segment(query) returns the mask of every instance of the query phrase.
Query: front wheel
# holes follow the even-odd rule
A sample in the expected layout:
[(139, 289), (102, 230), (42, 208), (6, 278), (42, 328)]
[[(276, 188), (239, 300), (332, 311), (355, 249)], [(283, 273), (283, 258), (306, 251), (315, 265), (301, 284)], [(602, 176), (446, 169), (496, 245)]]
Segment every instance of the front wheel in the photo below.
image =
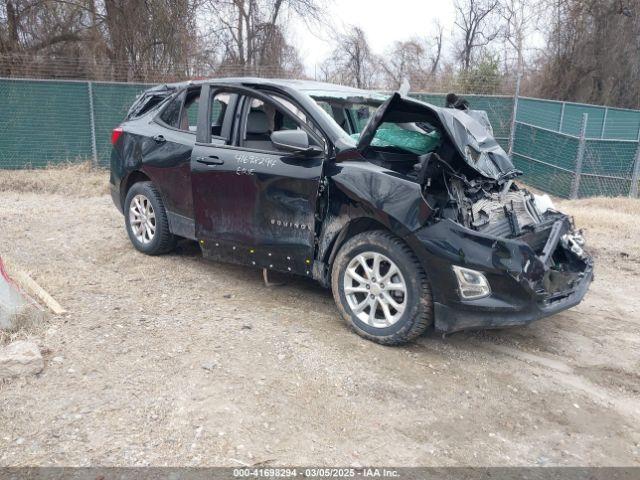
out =
[(332, 290), (338, 309), (343, 317), (356, 333), (370, 340), (387, 345), (395, 345), (407, 342), (421, 335), (433, 322), (433, 308), (430, 288), (427, 277), (413, 253), (405, 243), (388, 232), (380, 231), (369, 231), (354, 236), (343, 245), (337, 255), (332, 268)]

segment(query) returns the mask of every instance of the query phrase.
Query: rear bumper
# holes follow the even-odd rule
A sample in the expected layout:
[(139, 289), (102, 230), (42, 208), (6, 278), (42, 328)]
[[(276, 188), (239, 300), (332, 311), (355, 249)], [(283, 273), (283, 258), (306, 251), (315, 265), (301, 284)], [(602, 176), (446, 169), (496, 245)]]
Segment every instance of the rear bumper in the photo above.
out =
[[(451, 221), (443, 220), (416, 232), (407, 239), (429, 276), (434, 303), (435, 327), (439, 331), (450, 332), (468, 329), (494, 328), (523, 325), (573, 307), (583, 299), (593, 279), (593, 263), (590, 257), (579, 258), (559, 245), (557, 237), (548, 241), (548, 246), (553, 250), (562, 249), (559, 253), (567, 258), (565, 271), (558, 271), (539, 246), (532, 246), (524, 241), (516, 239), (507, 239), (480, 234)], [(457, 265), (482, 272), (491, 286), (491, 295), (475, 300), (463, 300), (458, 293), (458, 286), (452, 266)], [(560, 220), (570, 226), (569, 218), (564, 217)]]
[(123, 212), (123, 208), (121, 200), (120, 190), (118, 186), (117, 186), (112, 183), (110, 183), (110, 191), (111, 197), (115, 205), (121, 213)]

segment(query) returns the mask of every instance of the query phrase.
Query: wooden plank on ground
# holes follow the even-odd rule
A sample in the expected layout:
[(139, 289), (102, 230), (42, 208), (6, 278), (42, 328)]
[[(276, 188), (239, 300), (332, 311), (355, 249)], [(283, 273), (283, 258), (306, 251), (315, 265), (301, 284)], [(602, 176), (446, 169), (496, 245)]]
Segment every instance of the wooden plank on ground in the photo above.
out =
[(26, 273), (19, 271), (13, 275), (15, 281), (23, 288), (27, 290), (47, 306), (54, 314), (59, 315), (66, 313), (66, 311), (54, 298), (39, 285)]

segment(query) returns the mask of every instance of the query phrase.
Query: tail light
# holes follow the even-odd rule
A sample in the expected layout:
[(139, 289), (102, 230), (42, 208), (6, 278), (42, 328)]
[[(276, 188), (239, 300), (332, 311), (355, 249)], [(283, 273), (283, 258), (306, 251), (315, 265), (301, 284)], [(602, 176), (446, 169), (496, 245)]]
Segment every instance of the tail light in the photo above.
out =
[(111, 141), (112, 145), (115, 145), (122, 134), (123, 133), (123, 129), (120, 127), (116, 127), (118, 128), (113, 129), (111, 136)]

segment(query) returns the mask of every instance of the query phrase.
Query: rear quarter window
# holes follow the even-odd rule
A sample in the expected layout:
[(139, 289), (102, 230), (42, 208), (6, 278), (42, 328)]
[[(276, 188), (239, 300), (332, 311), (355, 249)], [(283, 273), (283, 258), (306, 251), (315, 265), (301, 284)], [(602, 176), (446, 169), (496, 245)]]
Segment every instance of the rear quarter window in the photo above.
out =
[(161, 121), (169, 126), (176, 128), (179, 126), (180, 114), (184, 98), (184, 94), (180, 94), (169, 103), (162, 112), (160, 116)]

